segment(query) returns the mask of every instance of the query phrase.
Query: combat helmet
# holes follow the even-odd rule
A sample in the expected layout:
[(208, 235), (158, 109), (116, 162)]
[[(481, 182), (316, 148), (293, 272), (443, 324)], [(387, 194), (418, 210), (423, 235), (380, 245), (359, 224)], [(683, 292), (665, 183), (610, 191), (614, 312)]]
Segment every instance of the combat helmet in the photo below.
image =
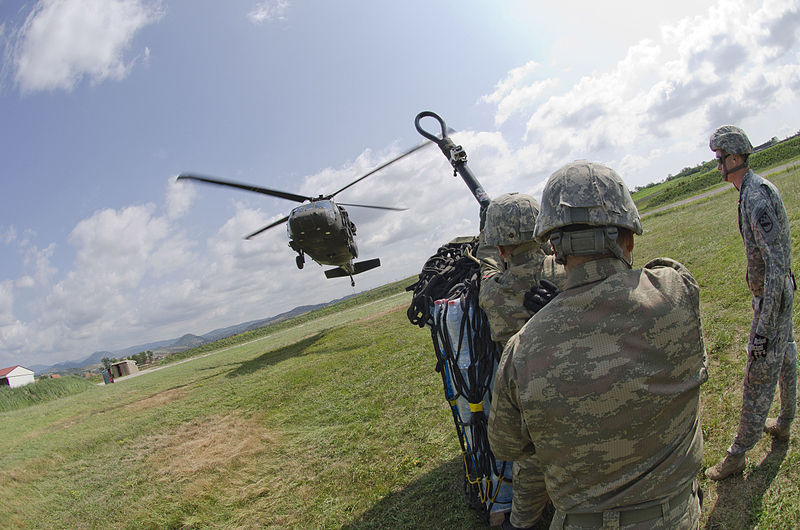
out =
[(487, 208), (485, 225), (483, 231), (484, 242), (488, 245), (517, 245), (524, 242), (534, 240), (534, 233), (536, 221), (539, 211), (539, 204), (532, 196), (515, 192), (501, 195), (492, 200)]
[(641, 219), (629, 191), (619, 175), (607, 166), (585, 160), (577, 160), (562, 167), (550, 176), (543, 191), (541, 208), (535, 228), (535, 237), (541, 244), (549, 239), (556, 251), (557, 261), (563, 264), (567, 255), (589, 255), (609, 252), (630, 264), (622, 255), (622, 251), (616, 241), (619, 228), (626, 228), (638, 235), (642, 234)]
[(709, 141), (709, 146), (712, 151), (721, 150), (734, 155), (748, 155), (753, 153), (753, 147), (749, 139), (741, 128), (731, 125), (723, 125), (715, 130), (712, 134)]

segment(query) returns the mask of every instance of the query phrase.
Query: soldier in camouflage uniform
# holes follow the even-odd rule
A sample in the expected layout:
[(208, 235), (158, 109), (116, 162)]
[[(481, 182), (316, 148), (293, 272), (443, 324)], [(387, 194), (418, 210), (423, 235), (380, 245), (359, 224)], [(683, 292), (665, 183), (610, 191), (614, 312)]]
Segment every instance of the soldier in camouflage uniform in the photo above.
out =
[(559, 288), (563, 288), (566, 279), (563, 265), (557, 264), (552, 253), (548, 254), (543, 246), (533, 238), (536, 219), (540, 207), (532, 196), (518, 193), (502, 194), (489, 204), (486, 215), (486, 222), (481, 237), (479, 256), (481, 260), (481, 284), (479, 296), (479, 304), (489, 318), (491, 337), (503, 347), (506, 343), (532, 316), (534, 312), (524, 306), (524, 294), (542, 279), (550, 280)]
[[(544, 277), (562, 289), (566, 280), (563, 265), (555, 263), (553, 256), (547, 254), (533, 236), (539, 205), (531, 195), (510, 192), (495, 198), (488, 206), (478, 254), (481, 259), (481, 280), (479, 296), (479, 304), (489, 319), (491, 338), (503, 347), (510, 338), (520, 330), (534, 313), (524, 306), (524, 295)], [(542, 469), (535, 455), (513, 462), (513, 499), (510, 517), (503, 525), (504, 529), (531, 528), (541, 516), (548, 500)]]
[(506, 346), (495, 379), (488, 434), (491, 447), (498, 457), (514, 461), (536, 453), (544, 467), (547, 490), (557, 511), (549, 528), (683, 529), (699, 526), (700, 510), (696, 477), (702, 462), (703, 444), (699, 413), (700, 385), (707, 380), (707, 364), (699, 310), (699, 285), (682, 264), (666, 258), (655, 259), (640, 269), (632, 269), (633, 234), (642, 234), (641, 220), (629, 192), (618, 175), (608, 167), (583, 160), (570, 163), (552, 174), (545, 187), (534, 236), (541, 242), (551, 240), (558, 260), (566, 264), (567, 288), (536, 314)]
[[(743, 385), (743, 404), (737, 433), (723, 460), (705, 472), (712, 480), (721, 480), (742, 471), (746, 462), (745, 453), (755, 445), (763, 431), (778, 439), (788, 440), (790, 427), (795, 416), (797, 404), (797, 347), (793, 333), (792, 310), (793, 298), (796, 287), (791, 270), (791, 241), (788, 218), (780, 194), (773, 184), (753, 172), (748, 166), (748, 157), (753, 151), (752, 145), (744, 132), (738, 127), (727, 125), (719, 128), (712, 134), (709, 145), (716, 155), (723, 179), (732, 183), (739, 191), (739, 225), (747, 257), (747, 282), (752, 294), (753, 319), (747, 348), (748, 356)], [(766, 419), (774, 396), (776, 385), (780, 387), (780, 412), (776, 419)]]

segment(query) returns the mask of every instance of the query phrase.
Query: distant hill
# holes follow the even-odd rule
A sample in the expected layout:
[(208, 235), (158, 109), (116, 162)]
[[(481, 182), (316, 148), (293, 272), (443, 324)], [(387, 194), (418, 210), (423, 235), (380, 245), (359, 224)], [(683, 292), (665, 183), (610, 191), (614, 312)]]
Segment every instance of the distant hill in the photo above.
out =
[(67, 361), (50, 366), (46, 365), (39, 365), (25, 366), (34, 371), (36, 375), (51, 372), (65, 372), (72, 371), (96, 364), (101, 364), (101, 359), (105, 357), (115, 357), (114, 353), (107, 351), (99, 351), (82, 360), (71, 361)]
[(99, 351), (93, 353), (85, 359), (73, 361), (68, 361), (49, 366), (45, 365), (26, 366), (38, 375), (53, 372), (74, 372), (95, 365), (101, 364), (101, 358), (124, 358), (148, 350), (156, 353), (169, 354), (181, 352), (204, 344), (263, 327), (312, 311), (349, 298), (355, 295), (350, 295), (320, 304), (299, 306), (281, 314), (264, 319), (255, 320), (213, 330), (200, 336), (192, 334), (186, 334), (179, 338), (159, 341), (137, 345), (114, 351)]

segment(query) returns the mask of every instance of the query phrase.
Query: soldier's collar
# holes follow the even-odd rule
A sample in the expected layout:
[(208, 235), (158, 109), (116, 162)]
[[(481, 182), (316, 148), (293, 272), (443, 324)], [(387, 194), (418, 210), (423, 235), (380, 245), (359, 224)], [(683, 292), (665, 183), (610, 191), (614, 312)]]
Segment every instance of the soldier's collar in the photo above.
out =
[(585, 262), (571, 267), (568, 275), (565, 289), (569, 289), (602, 280), (612, 275), (625, 270), (630, 270), (630, 267), (623, 261), (615, 257), (607, 257)]
[(515, 266), (524, 264), (531, 260), (540, 250), (541, 246), (538, 242), (532, 241), (528, 241), (517, 246), (511, 253), (508, 263), (511, 266)]
[(743, 176), (741, 181), (740, 184), (739, 191), (741, 196), (741, 191), (745, 188), (745, 184), (752, 178), (753, 178), (754, 172), (752, 168), (748, 168), (748, 169)]

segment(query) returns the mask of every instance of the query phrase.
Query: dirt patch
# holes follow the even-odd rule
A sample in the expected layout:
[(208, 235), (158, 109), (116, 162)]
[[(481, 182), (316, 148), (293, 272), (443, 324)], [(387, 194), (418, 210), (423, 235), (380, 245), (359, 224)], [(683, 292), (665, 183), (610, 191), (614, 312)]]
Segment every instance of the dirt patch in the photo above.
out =
[(148, 460), (155, 470), (156, 477), (162, 480), (175, 481), (184, 481), (197, 479), (199, 473), (206, 473), (246, 465), (247, 461), (267, 451), (278, 440), (278, 435), (270, 432), (259, 425), (257, 421), (245, 418), (236, 412), (188, 422), (168, 433), (157, 435), (146, 444), (154, 450)]
[(138, 401), (132, 402), (124, 407), (125, 410), (143, 410), (168, 403), (183, 397), (188, 392), (186, 388), (174, 388), (161, 392)]

